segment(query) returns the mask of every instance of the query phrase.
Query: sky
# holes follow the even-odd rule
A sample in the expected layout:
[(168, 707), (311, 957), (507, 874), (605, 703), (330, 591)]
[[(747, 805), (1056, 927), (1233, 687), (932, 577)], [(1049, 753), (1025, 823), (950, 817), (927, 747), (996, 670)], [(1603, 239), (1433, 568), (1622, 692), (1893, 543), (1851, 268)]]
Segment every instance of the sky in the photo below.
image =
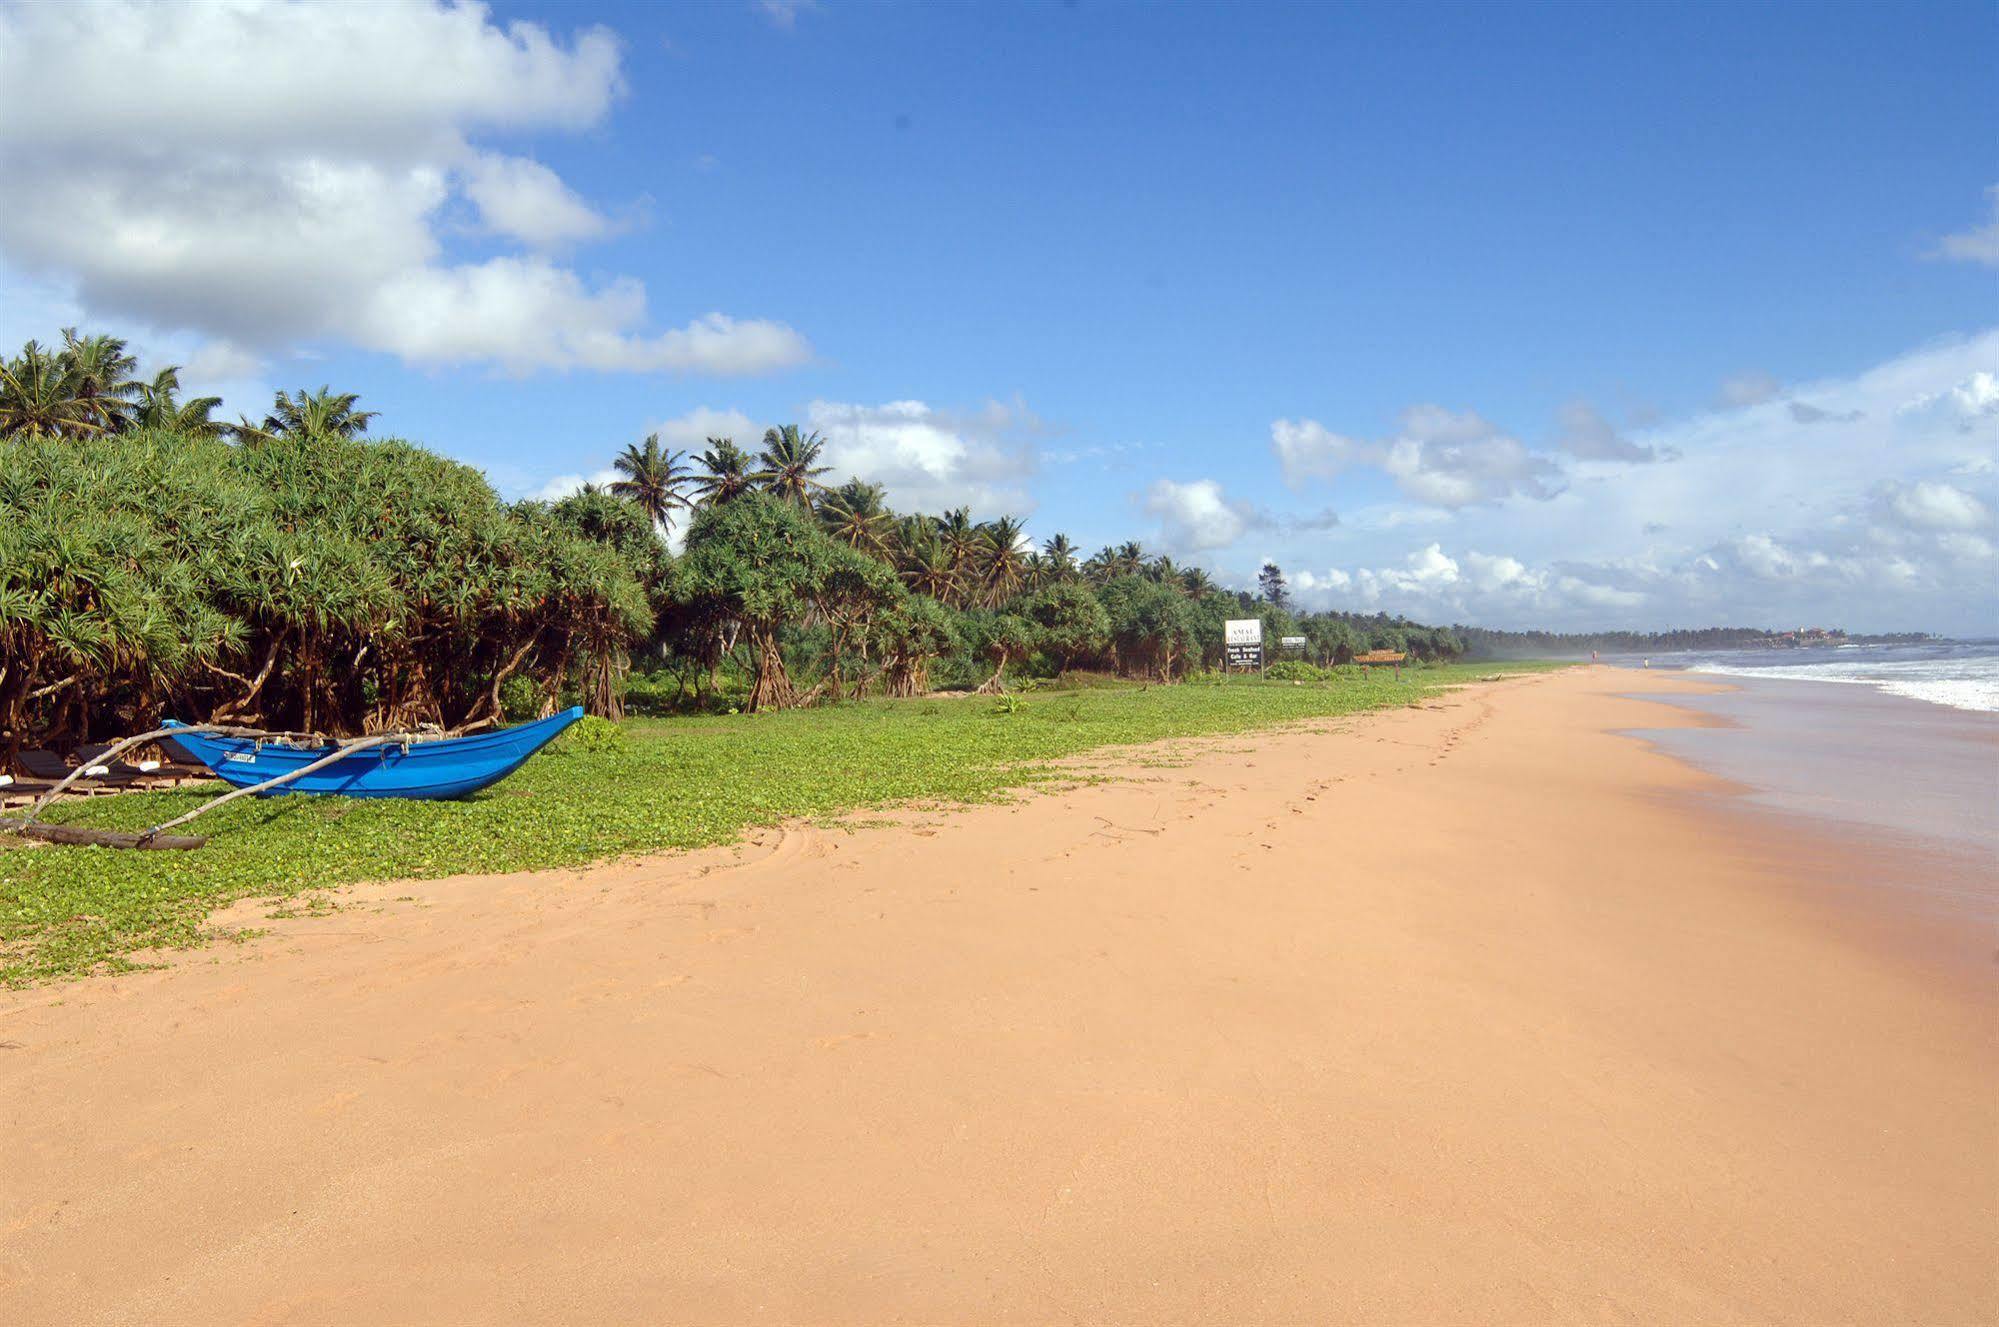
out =
[(793, 421), (823, 434), (834, 473), (882, 481), (897, 508), (1022, 514), (1038, 539), (1061, 531), (1086, 548), (1133, 537), (1242, 586), (1274, 558), (1304, 604), (1498, 626), (1580, 629), (1730, 625), (1999, 633), (1999, 10), (1989, 4), (1603, 5), (964, 3), (714, 0), (699, 4), (307, 4), (278, 0), (0, 4), (0, 337), (9, 346), (74, 323), (119, 334), (236, 413), (262, 414), (274, 388), (333, 384), (382, 414), (377, 427), (480, 466), (507, 497), (554, 495), (603, 474), (618, 449), (652, 431), (677, 448)]

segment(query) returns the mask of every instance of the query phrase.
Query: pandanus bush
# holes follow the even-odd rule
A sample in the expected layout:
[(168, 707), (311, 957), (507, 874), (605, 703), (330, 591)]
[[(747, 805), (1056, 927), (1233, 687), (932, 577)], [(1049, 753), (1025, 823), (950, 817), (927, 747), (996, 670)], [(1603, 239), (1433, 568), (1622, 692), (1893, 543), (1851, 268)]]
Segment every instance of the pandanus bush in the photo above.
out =
[(88, 737), (92, 730), (148, 725), (164, 714), (342, 733), (392, 730), (427, 723), (453, 727), (501, 717), (500, 691), (511, 676), (533, 676), (551, 707), (564, 677), (577, 681), (591, 709), (612, 714), (630, 646), (650, 636), (670, 565), (663, 548), (628, 503), (608, 514), (502, 502), (477, 471), (406, 444), (284, 434), (237, 447), (203, 435), (142, 429), (117, 436), (59, 439), (16, 438), (0, 448), (0, 728), (9, 747)]

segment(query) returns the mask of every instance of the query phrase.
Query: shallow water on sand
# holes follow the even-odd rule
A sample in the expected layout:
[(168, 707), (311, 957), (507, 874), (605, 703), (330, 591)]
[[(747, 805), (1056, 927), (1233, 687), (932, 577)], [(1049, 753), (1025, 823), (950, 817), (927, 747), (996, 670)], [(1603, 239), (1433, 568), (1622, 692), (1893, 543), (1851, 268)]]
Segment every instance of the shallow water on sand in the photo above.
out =
[[(1715, 716), (1725, 723), (1710, 728), (1643, 731), (1642, 736), (1674, 755), (1741, 786), (1751, 805), (1830, 821), (1874, 839), (1917, 850), (1936, 867), (1890, 883), (1923, 894), (1935, 909), (1987, 921), (1999, 916), (1999, 714), (1952, 709), (1868, 688), (1732, 675), (1725, 683), (1740, 689), (1705, 695), (1654, 695), (1650, 698)], [(1634, 679), (1633, 692), (1644, 695), (1643, 679)]]

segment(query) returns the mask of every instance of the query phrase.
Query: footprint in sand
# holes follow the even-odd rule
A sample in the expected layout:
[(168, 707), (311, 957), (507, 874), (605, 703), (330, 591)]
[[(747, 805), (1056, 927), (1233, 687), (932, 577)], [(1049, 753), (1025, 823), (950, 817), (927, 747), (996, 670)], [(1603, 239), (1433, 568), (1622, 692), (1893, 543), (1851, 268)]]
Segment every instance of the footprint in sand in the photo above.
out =
[(876, 1034), (871, 1032), (864, 1031), (819, 1038), (815, 1043), (819, 1048), (829, 1050), (834, 1049), (844, 1044), (856, 1041), (874, 1039)]

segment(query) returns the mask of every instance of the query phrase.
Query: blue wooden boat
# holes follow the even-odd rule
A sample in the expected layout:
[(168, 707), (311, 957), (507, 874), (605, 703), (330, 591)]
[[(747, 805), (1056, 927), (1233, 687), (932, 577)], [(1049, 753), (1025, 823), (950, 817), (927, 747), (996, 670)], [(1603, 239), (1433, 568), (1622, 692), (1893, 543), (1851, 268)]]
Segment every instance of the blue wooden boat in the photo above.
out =
[[(422, 740), (365, 749), (265, 794), (274, 796), (296, 791), (366, 798), (387, 797), (438, 799), (462, 796), (492, 785), (518, 769), (526, 760), (584, 714), (579, 706), (539, 721), (461, 737)], [(190, 733), (173, 739), (224, 780), (238, 787), (253, 787), (332, 754), (338, 746), (292, 746), (268, 740)]]

